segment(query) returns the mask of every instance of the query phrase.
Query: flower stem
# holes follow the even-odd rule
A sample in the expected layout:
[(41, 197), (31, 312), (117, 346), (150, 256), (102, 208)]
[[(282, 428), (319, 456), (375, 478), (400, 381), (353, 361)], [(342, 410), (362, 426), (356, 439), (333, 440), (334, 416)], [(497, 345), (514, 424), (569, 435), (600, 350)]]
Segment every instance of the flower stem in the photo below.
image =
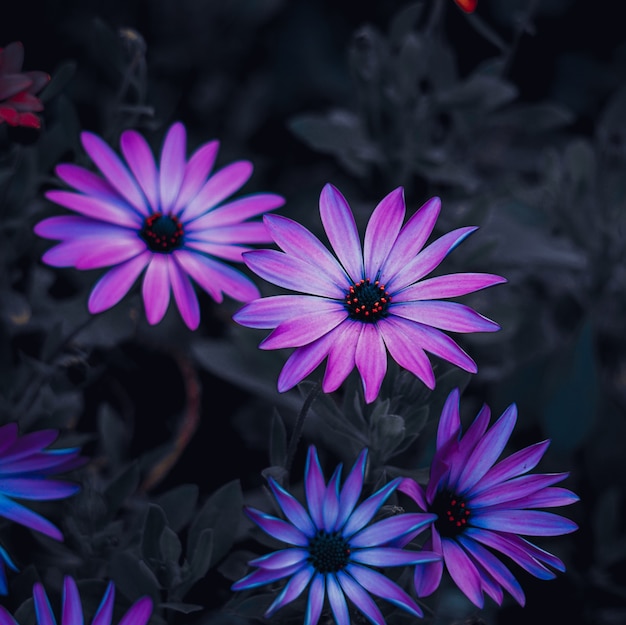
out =
[(158, 484), (168, 473), (176, 463), (191, 440), (200, 423), (201, 393), (201, 387), (199, 379), (190, 359), (180, 352), (175, 351), (173, 355), (179, 367), (185, 385), (186, 407), (170, 451), (166, 454), (152, 467), (141, 485), (140, 490), (144, 492), (148, 491)]
[(305, 399), (299, 414), (289, 443), (285, 465), (286, 474), (289, 474), (295, 455), (298, 443), (301, 437), (305, 420), (313, 403), (317, 397), (321, 390), (321, 386), (318, 380), (311, 388)]

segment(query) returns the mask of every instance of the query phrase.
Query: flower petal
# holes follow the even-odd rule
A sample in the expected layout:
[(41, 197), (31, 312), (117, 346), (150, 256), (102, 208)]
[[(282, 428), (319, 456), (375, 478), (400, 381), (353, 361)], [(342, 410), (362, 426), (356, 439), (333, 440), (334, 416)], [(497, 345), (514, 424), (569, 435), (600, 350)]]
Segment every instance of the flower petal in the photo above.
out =
[(157, 254), (153, 254), (151, 259), (148, 265), (143, 279), (142, 292), (147, 319), (149, 324), (153, 325), (159, 323), (164, 316), (169, 305), (170, 297), (170, 287), (169, 270), (168, 265), (170, 261), (167, 255)]
[(314, 573), (314, 568), (310, 565), (301, 569), (294, 574), (289, 581), (264, 614), (265, 617), (271, 617), (277, 610), (298, 598), (305, 589)]
[(385, 625), (385, 620), (380, 610), (369, 594), (353, 578), (342, 571), (337, 572), (337, 579), (344, 593), (363, 614), (375, 625)]
[(579, 527), (571, 520), (549, 512), (533, 510), (488, 510), (483, 511), (480, 509), (472, 513), (471, 523), (476, 527), (498, 531), (533, 536), (556, 536), (573, 532)]
[(312, 444), (308, 449), (305, 470), (305, 492), (308, 508), (312, 519), (317, 528), (323, 528), (322, 505), (326, 488), (325, 482), (316, 449)]
[(244, 262), (252, 271), (269, 282), (288, 289), (338, 300), (343, 300), (345, 294), (341, 287), (328, 276), (320, 272), (314, 265), (295, 257), (273, 250), (256, 250), (244, 254)]
[(214, 227), (234, 224), (275, 209), (283, 205), (285, 201), (283, 197), (275, 194), (267, 193), (259, 193), (244, 196), (215, 208), (204, 215), (191, 222), (195, 228), (201, 228)]
[(370, 568), (354, 564), (350, 564), (345, 570), (366, 590), (376, 596), (380, 597), (405, 610), (416, 617), (420, 617), (424, 614), (415, 602), (402, 588), (382, 574)]
[(420, 528), (425, 529), (428, 525), (436, 520), (437, 516), (433, 514), (411, 513), (406, 513), (386, 518), (366, 527), (349, 539), (351, 547), (356, 548), (369, 548), (381, 545), (387, 543), (404, 534), (414, 532)]
[(332, 276), (332, 281), (340, 285), (344, 283), (346, 290), (352, 282), (343, 269), (318, 238), (313, 235), (310, 231), (291, 219), (276, 215), (264, 215), (264, 221), (274, 241), (284, 252), (307, 262), (319, 268), (320, 272)]
[(115, 595), (115, 590), (113, 582), (109, 582), (100, 604), (92, 621), (91, 625), (111, 625), (111, 622), (113, 614), (114, 601)]
[(189, 329), (194, 330), (198, 327), (200, 319), (200, 313), (198, 301), (193, 287), (185, 272), (178, 264), (175, 260), (168, 263), (168, 273), (171, 286), (177, 306), (184, 321)]
[(235, 591), (243, 590), (265, 585), (292, 575), (300, 571), (303, 567), (302, 563), (298, 563), (281, 569), (258, 569), (249, 574), (232, 584), (231, 589)]
[(364, 323), (362, 326), (355, 353), (355, 362), (363, 382), (366, 403), (371, 403), (378, 396), (387, 368), (387, 355), (384, 343), (381, 334), (376, 326), (372, 324)]
[(397, 302), (396, 298), (391, 305), (393, 315), (407, 319), (439, 329), (461, 333), (480, 332), (491, 332), (499, 330), (500, 326), (496, 323), (481, 315), (468, 306), (456, 302), (436, 301)]
[(63, 190), (50, 190), (44, 194), (47, 199), (79, 213), (87, 217), (132, 229), (137, 231), (143, 222), (141, 216), (128, 205), (120, 201), (116, 202), (102, 197), (88, 196)]
[(172, 212), (177, 214), (183, 211), (188, 204), (197, 194), (205, 183), (208, 176), (213, 168), (219, 147), (219, 142), (214, 140), (200, 146), (193, 154), (188, 161), (185, 167), (184, 174), (176, 200)]
[(16, 502), (0, 494), (0, 515), (10, 520), (29, 528), (40, 532), (56, 540), (63, 541), (63, 535), (59, 529), (45, 518)]
[(331, 343), (332, 332), (315, 341), (302, 347), (297, 347), (284, 364), (277, 382), (277, 387), (279, 392), (284, 392), (292, 388), (315, 370), (326, 356)]
[(391, 316), (378, 321), (377, 326), (383, 338), (385, 345), (391, 356), (400, 366), (411, 372), (422, 381), (431, 391), (435, 386), (435, 378), (433, 370), (429, 360), (424, 351), (418, 344), (411, 343), (409, 335), (405, 331), (405, 326)]
[(275, 328), (284, 321), (290, 318), (300, 316), (316, 309), (318, 304), (326, 302), (326, 300), (315, 296), (297, 295), (277, 295), (255, 300), (245, 305), (232, 316), (237, 323), (246, 327), (261, 329)]
[(336, 625), (350, 625), (350, 619), (347, 604), (342, 590), (334, 574), (326, 574), (326, 591), (331, 609), (335, 620)]
[(161, 206), (159, 199), (159, 186), (158, 173), (152, 151), (143, 136), (133, 130), (128, 130), (122, 133), (120, 141), (120, 146), (123, 154), (133, 174), (146, 197), (151, 208), (155, 213)]
[(64, 580), (62, 604), (62, 625), (83, 625), (83, 621), (82, 606), (80, 597), (76, 583), (73, 578), (69, 576), (65, 576)]
[(394, 302), (407, 302), (411, 301), (441, 299), (465, 295), (494, 285), (508, 282), (505, 278), (496, 275), (483, 273), (456, 273), (423, 280), (404, 289), (394, 295)]
[(328, 300), (320, 300), (314, 311), (310, 311), (297, 317), (293, 317), (281, 322), (259, 345), (260, 349), (274, 349), (300, 347), (312, 343), (330, 332), (344, 321), (347, 317), (347, 313), (340, 303)]
[(162, 146), (159, 171), (160, 208), (165, 212), (173, 212), (185, 173), (186, 159), (186, 129), (182, 123), (178, 122), (170, 127), (167, 133)]
[(320, 617), (323, 606), (325, 594), (325, 576), (317, 573), (313, 578), (309, 591), (309, 595), (305, 614), (304, 625), (317, 625)]
[(152, 600), (147, 596), (141, 598), (135, 602), (122, 618), (119, 622), (119, 625), (146, 625), (152, 613), (153, 607)]
[(355, 368), (355, 357), (356, 349), (361, 328), (360, 322), (354, 322), (349, 319), (345, 321), (332, 331), (328, 336), (332, 338), (328, 353), (328, 358), (327, 365), (322, 384), (323, 392), (330, 393), (338, 389), (349, 374)]
[(365, 565), (376, 567), (403, 566), (428, 563), (437, 561), (441, 559), (439, 555), (429, 551), (411, 551), (402, 549), (383, 547), (377, 548), (367, 548), (354, 551), (351, 555), (351, 560)]
[(255, 523), (265, 532), (271, 536), (283, 542), (301, 547), (308, 547), (308, 538), (297, 527), (278, 518), (267, 514), (247, 506), (244, 510), (248, 517)]
[(526, 475), (512, 479), (483, 491), (478, 495), (472, 496), (471, 503), (472, 510), (479, 508), (501, 504), (507, 504), (510, 508), (519, 507), (516, 505), (510, 505), (511, 502), (522, 499), (558, 482), (566, 478), (570, 474), (566, 473), (560, 473), (556, 474), (540, 474)]
[(242, 187), (251, 177), (253, 170), (253, 164), (247, 161), (237, 161), (223, 168), (212, 175), (196, 195), (187, 205), (183, 211), (182, 216), (185, 221), (190, 221), (206, 213)]
[(389, 291), (393, 294), (416, 282), (436, 268), (448, 254), (478, 228), (476, 227), (465, 227), (450, 232), (444, 235), (431, 244), (416, 256), (407, 262), (407, 257), (404, 258), (404, 263), (394, 276), (383, 280)]
[(330, 243), (338, 259), (353, 282), (366, 278), (363, 274), (364, 270), (360, 239), (352, 211), (344, 197), (337, 188), (330, 184), (326, 184), (321, 192), (319, 204), (321, 220)]
[(269, 478), (269, 485), (281, 509), (289, 521), (308, 537), (312, 537), (316, 533), (316, 528), (311, 518), (303, 506), (289, 493), (273, 479)]
[(108, 144), (95, 134), (84, 131), (81, 135), (81, 141), (85, 150), (113, 188), (137, 211), (142, 215), (148, 214), (145, 198), (135, 180), (126, 167)]
[(74, 494), (80, 490), (80, 486), (74, 483), (62, 481), (45, 479), (41, 477), (4, 477), (4, 474), (0, 478), (0, 493), (8, 497), (14, 497), (20, 499), (43, 500), (52, 500), (65, 498)]
[(48, 598), (44, 589), (41, 583), (36, 582), (33, 587), (33, 596), (35, 607), (35, 612), (38, 625), (56, 625), (56, 621)]
[(386, 196), (377, 206), (370, 217), (365, 233), (363, 250), (364, 260), (365, 276), (373, 280), (378, 278), (384, 262), (393, 248), (401, 228), (406, 213), (403, 188), (399, 187)]
[(422, 206), (407, 222), (398, 235), (392, 249), (390, 251), (382, 269), (380, 279), (382, 283), (387, 284), (406, 264), (408, 260), (413, 259), (422, 248), (432, 232), (441, 209), (441, 200), (437, 197), (433, 197)]
[(476, 567), (464, 551), (455, 541), (447, 539), (442, 539), (442, 549), (446, 567), (452, 578), (461, 591), (479, 608), (483, 607), (484, 601), (481, 589), (481, 581), (480, 576)]
[(103, 275), (93, 288), (88, 301), (88, 308), (91, 313), (98, 313), (110, 308), (119, 302), (128, 292), (150, 260), (152, 254), (147, 251), (113, 268)]
[(350, 539), (352, 535), (358, 532), (368, 524), (387, 499), (395, 490), (398, 486), (401, 480), (397, 479), (386, 484), (360, 504), (357, 507), (348, 519), (342, 531), (343, 536), (347, 539)]
[(60, 164), (54, 169), (57, 176), (67, 184), (76, 190), (90, 196), (96, 196), (114, 203), (119, 203), (123, 200), (118, 193), (109, 182), (97, 174), (82, 167), (72, 164)]
[(288, 549), (280, 550), (252, 560), (247, 564), (265, 569), (276, 570), (288, 567), (305, 562), (309, 556), (309, 549), (289, 548)]
[(343, 484), (339, 497), (339, 510), (335, 525), (332, 529), (335, 531), (340, 530), (352, 512), (360, 496), (362, 488), (368, 451), (364, 448), (357, 458), (352, 469)]
[(327, 485), (322, 506), (323, 528), (328, 533), (332, 532), (337, 520), (339, 509), (339, 484), (342, 468), (341, 464), (336, 468)]

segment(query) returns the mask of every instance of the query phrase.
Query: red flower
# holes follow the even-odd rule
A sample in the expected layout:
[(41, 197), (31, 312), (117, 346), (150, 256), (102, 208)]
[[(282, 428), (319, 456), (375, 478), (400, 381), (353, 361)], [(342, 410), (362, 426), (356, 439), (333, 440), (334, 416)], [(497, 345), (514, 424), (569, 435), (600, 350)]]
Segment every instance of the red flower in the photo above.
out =
[(455, 0), (456, 4), (464, 11), (468, 13), (474, 12), (476, 8), (478, 0)]
[(0, 49), (0, 124), (6, 121), (10, 126), (23, 126), (33, 128), (41, 128), (41, 120), (37, 113), (43, 110), (43, 105), (41, 101), (36, 95), (47, 83), (50, 79), (49, 74), (39, 71), (21, 72), (24, 54), (23, 45), (19, 42), (14, 42)]

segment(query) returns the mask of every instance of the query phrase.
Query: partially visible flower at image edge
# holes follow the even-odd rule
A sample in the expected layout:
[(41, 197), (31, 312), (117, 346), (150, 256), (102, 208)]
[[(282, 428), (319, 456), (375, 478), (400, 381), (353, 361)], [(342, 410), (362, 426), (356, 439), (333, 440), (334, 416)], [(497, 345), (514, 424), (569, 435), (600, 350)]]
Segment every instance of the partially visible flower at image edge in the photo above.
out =
[(257, 287), (246, 275), (223, 261), (241, 262), (241, 253), (250, 250), (251, 244), (272, 242), (263, 223), (248, 219), (283, 205), (284, 199), (276, 194), (258, 193), (223, 202), (246, 183), (252, 174), (253, 166), (249, 161), (237, 161), (211, 174), (217, 156), (219, 141), (202, 144), (187, 161), (186, 156), (186, 131), (183, 123), (174, 123), (164, 139), (158, 168), (147, 141), (137, 132), (129, 129), (121, 134), (120, 145), (125, 162), (98, 136), (89, 132), (80, 133), (82, 145), (102, 175), (72, 164), (60, 164), (55, 171), (74, 191), (52, 190), (45, 193), (48, 199), (79, 214), (46, 218), (34, 227), (38, 236), (61, 241), (43, 255), (43, 262), (56, 267), (74, 267), (81, 269), (111, 268), (95, 284), (88, 301), (90, 313), (99, 313), (114, 306), (125, 296), (144, 270), (142, 293), (147, 319), (150, 324), (158, 324), (166, 313), (172, 293), (185, 324), (192, 330), (198, 327), (200, 319), (199, 304), (190, 277), (219, 304), (225, 294), (244, 303), (260, 296)]
[(308, 451), (305, 473), (306, 508), (273, 479), (269, 478), (269, 485), (286, 521), (249, 507), (245, 509), (247, 516), (270, 536), (287, 544), (286, 548), (252, 560), (248, 564), (258, 568), (232, 585), (235, 591), (253, 588), (287, 578), (288, 582), (267, 610), (265, 616), (270, 617), (280, 608), (295, 600), (309, 587), (304, 625), (317, 625), (326, 596), (337, 625), (349, 625), (350, 619), (346, 597), (375, 625), (384, 625), (383, 615), (370, 595), (381, 597), (415, 616), (422, 616), (422, 610), (401, 587), (376, 569), (430, 562), (440, 557), (428, 551), (413, 551), (387, 546), (389, 542), (410, 533), (413, 537), (436, 517), (431, 514), (411, 513), (392, 516), (369, 524), (384, 503), (400, 484), (400, 477), (387, 484), (357, 506), (362, 489), (368, 450), (362, 451), (340, 490), (341, 464), (326, 485), (315, 447), (311, 446)]
[[(72, 577), (66, 576), (64, 580), (62, 603), (62, 612), (61, 625), (83, 625), (84, 620), (81, 600), (76, 583)], [(33, 595), (37, 625), (56, 625), (57, 621), (55, 617), (45, 590), (40, 582), (36, 582), (33, 587)], [(139, 599), (134, 603), (120, 620), (118, 625), (146, 625), (152, 613), (153, 607), (152, 600), (147, 596)], [(92, 620), (92, 625), (111, 625), (113, 613), (115, 596), (115, 588), (113, 582), (109, 582), (100, 604)], [(20, 625), (15, 619), (4, 607), (0, 606), (0, 625)]]
[(21, 42), (14, 42), (0, 49), (0, 125), (4, 122), (11, 126), (21, 126), (35, 128), (41, 128), (41, 118), (36, 114), (44, 110), (41, 100), (35, 95), (49, 82), (50, 77), (47, 73), (40, 71), (33, 71), (23, 72), (22, 68), (24, 56), (24, 50)]
[[(57, 439), (58, 431), (49, 429), (38, 431), (19, 436), (17, 423), (10, 423), (0, 427), (0, 516), (19, 524), (42, 533), (58, 541), (63, 541), (63, 535), (57, 527), (45, 518), (13, 499), (45, 501), (63, 499), (75, 494), (80, 488), (78, 484), (56, 479), (46, 479), (49, 475), (70, 471), (84, 465), (85, 457), (79, 456), (80, 448), (45, 449)], [(5, 565), (17, 572), (17, 568), (5, 550), (0, 545), (0, 594), (7, 594), (7, 582)]]
[(367, 226), (362, 248), (354, 217), (346, 200), (334, 186), (327, 184), (322, 190), (319, 203), (321, 220), (336, 257), (308, 230), (296, 222), (282, 216), (266, 215), (264, 220), (275, 242), (283, 251), (257, 250), (244, 254), (244, 260), (250, 269), (269, 282), (303, 294), (271, 296), (253, 301), (238, 311), (233, 318), (243, 326), (274, 330), (259, 344), (261, 349), (295, 348), (283, 368), (278, 380), (278, 390), (282, 392), (291, 388), (308, 375), (328, 356), (328, 360), (322, 386), (327, 394), (337, 389), (355, 366), (361, 374), (367, 403), (377, 398), (387, 367), (387, 350), (397, 363), (414, 374), (433, 390), (435, 377), (425, 350), (474, 374), (477, 370), (476, 363), (443, 330), (461, 333), (497, 331), (500, 326), (463, 304), (436, 300), (464, 295), (506, 281), (503, 277), (485, 273), (458, 273), (421, 280), (436, 268), (449, 253), (477, 228), (465, 227), (447, 233), (422, 250), (434, 227), (441, 208), (440, 198), (432, 198), (403, 225), (406, 209), (402, 187), (391, 192), (375, 208)]
[(497, 462), (509, 439), (516, 422), (517, 410), (513, 403), (489, 429), (490, 413), (488, 406), (484, 406), (463, 436), (459, 412), (459, 393), (457, 389), (450, 393), (444, 406), (438, 428), (435, 454), (431, 463), (429, 480), (426, 488), (406, 477), (398, 489), (411, 497), (420, 509), (438, 515), (431, 527), (431, 536), (423, 546), (442, 555), (443, 561), (416, 567), (414, 581), (418, 596), (428, 596), (439, 586), (444, 566), (460, 590), (478, 607), (482, 607), (485, 592), (499, 605), (503, 599), (503, 589), (509, 592), (519, 604), (524, 605), (525, 595), (519, 583), (509, 570), (493, 552), (504, 554), (535, 577), (546, 580), (556, 577), (550, 567), (562, 572), (566, 568), (559, 558), (528, 541), (522, 536), (558, 536), (578, 530), (573, 521), (553, 513), (533, 509), (570, 505), (579, 499), (572, 491), (552, 485), (565, 479), (569, 473), (525, 475), (536, 466), (548, 448), (549, 440), (529, 446)]
[(464, 11), (467, 13), (470, 13), (474, 12), (477, 6), (478, 0), (454, 0), (457, 5)]

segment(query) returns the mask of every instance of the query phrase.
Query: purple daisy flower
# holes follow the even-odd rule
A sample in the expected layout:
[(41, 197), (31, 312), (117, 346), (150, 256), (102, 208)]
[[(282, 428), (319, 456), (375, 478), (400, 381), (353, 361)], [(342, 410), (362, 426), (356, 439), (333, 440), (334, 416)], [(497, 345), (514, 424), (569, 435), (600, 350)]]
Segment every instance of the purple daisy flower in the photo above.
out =
[(350, 625), (346, 596), (374, 625), (384, 625), (384, 618), (370, 594), (383, 598), (415, 616), (422, 616), (422, 610), (405, 591), (373, 567), (401, 566), (429, 562), (439, 559), (435, 553), (410, 551), (388, 546), (389, 542), (410, 533), (414, 536), (434, 519), (434, 515), (416, 513), (396, 515), (367, 525), (400, 482), (400, 478), (388, 483), (358, 506), (364, 478), (367, 450), (362, 451), (340, 491), (341, 464), (326, 485), (315, 448), (311, 446), (308, 452), (305, 474), (305, 491), (308, 510), (270, 477), (269, 486), (287, 521), (251, 508), (245, 508), (249, 518), (271, 536), (288, 544), (287, 548), (253, 560), (250, 564), (259, 568), (232, 585), (233, 591), (252, 588), (286, 578), (291, 578), (265, 613), (266, 618), (300, 596), (308, 585), (309, 589), (304, 625), (317, 625), (327, 596), (337, 625)]
[[(64, 580), (61, 625), (83, 625), (84, 621), (81, 600), (76, 583), (72, 577), (66, 576)], [(41, 583), (34, 583), (33, 592), (35, 611), (38, 625), (56, 625), (56, 620), (46, 593)], [(142, 597), (132, 605), (119, 622), (119, 625), (146, 625), (152, 613), (152, 600), (148, 597)], [(92, 625), (110, 625), (112, 620), (115, 594), (114, 582), (109, 582), (102, 600), (92, 620)], [(0, 625), (20, 625), (5, 608), (0, 606)]]
[(497, 324), (460, 303), (436, 301), (441, 298), (460, 296), (506, 281), (500, 276), (478, 273), (461, 273), (422, 279), (440, 264), (447, 254), (477, 228), (467, 227), (451, 231), (424, 249), (440, 211), (440, 199), (432, 198), (402, 226), (406, 211), (402, 187), (394, 190), (379, 203), (369, 220), (362, 247), (353, 215), (343, 195), (328, 183), (320, 195), (320, 213), (323, 225), (336, 257), (309, 231), (294, 221), (275, 215), (265, 215), (264, 220), (275, 242), (284, 251), (258, 250), (244, 254), (244, 262), (258, 275), (275, 284), (305, 294), (273, 296), (253, 301), (236, 313), (234, 319), (243, 326), (274, 330), (260, 345), (261, 349), (295, 348), (278, 378), (278, 390), (282, 392), (292, 388), (328, 357), (323, 386), (325, 392), (336, 391), (356, 364), (363, 381), (366, 402), (372, 402), (378, 395), (387, 367), (387, 350), (398, 364), (412, 372), (431, 389), (436, 385), (433, 371), (425, 350), (471, 372), (477, 372), (476, 364), (443, 330), (458, 332), (494, 331), (500, 329)]
[(483, 591), (501, 605), (504, 588), (523, 606), (525, 597), (521, 586), (505, 565), (494, 555), (494, 551), (506, 555), (531, 574), (541, 579), (551, 579), (556, 576), (549, 567), (564, 572), (564, 564), (559, 558), (541, 549), (521, 536), (556, 536), (576, 531), (577, 525), (572, 521), (553, 513), (533, 509), (568, 505), (577, 501), (578, 497), (567, 489), (551, 486), (566, 478), (568, 473), (524, 475), (537, 465), (549, 445), (548, 440), (527, 447), (496, 463), (508, 441), (517, 419), (516, 405), (512, 404), (489, 430), (490, 412), (488, 405), (483, 407), (466, 433), (462, 437), (459, 410), (459, 389), (450, 394), (443, 408), (437, 436), (437, 449), (432, 461), (429, 481), (425, 489), (410, 478), (405, 478), (398, 489), (409, 495), (422, 510), (438, 515), (424, 547), (441, 554), (444, 560), (415, 568), (415, 585), (418, 596), (428, 596), (438, 587), (445, 564), (454, 582), (476, 606), (483, 607)]
[[(55, 441), (58, 435), (57, 430), (42, 430), (18, 437), (17, 423), (10, 423), (0, 427), (0, 516), (42, 533), (61, 542), (64, 536), (57, 527), (42, 516), (14, 500), (54, 500), (66, 498), (76, 493), (80, 489), (77, 484), (56, 479), (46, 479), (48, 475), (65, 472), (76, 468), (84, 464), (84, 458), (80, 457), (78, 448), (44, 449)], [(5, 565), (16, 571), (17, 568), (5, 550), (0, 546), (0, 594), (7, 594), (7, 587)]]
[(250, 244), (271, 242), (263, 222), (245, 220), (283, 205), (284, 199), (278, 195), (263, 193), (249, 195), (224, 203), (227, 198), (245, 184), (252, 174), (253, 166), (249, 161), (237, 161), (211, 174), (219, 146), (217, 140), (204, 144), (186, 161), (186, 131), (182, 123), (174, 123), (165, 137), (158, 168), (146, 140), (133, 129), (122, 133), (120, 143), (125, 164), (99, 136), (88, 132), (81, 133), (82, 145), (102, 175), (71, 164), (61, 164), (56, 169), (57, 175), (76, 191), (54, 190), (45, 193), (48, 199), (73, 211), (79, 215), (50, 217), (37, 224), (34, 232), (45, 238), (60, 240), (59, 244), (46, 252), (41, 260), (52, 266), (85, 269), (113, 267), (102, 276), (92, 290), (88, 304), (90, 313), (101, 312), (118, 304), (145, 269), (142, 290), (147, 319), (151, 325), (161, 321), (169, 305), (171, 291), (183, 319), (190, 329), (198, 328), (200, 316), (198, 302), (190, 277), (217, 302), (222, 302), (223, 293), (239, 301), (247, 302), (260, 295), (251, 279), (222, 260), (241, 262), (241, 253), (250, 249)]

